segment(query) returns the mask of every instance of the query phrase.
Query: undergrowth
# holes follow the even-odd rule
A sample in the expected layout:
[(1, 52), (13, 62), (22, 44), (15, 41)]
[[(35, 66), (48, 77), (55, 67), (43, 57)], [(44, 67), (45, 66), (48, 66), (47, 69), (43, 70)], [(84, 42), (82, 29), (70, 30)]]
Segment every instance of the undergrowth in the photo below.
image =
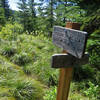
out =
[[(56, 96), (56, 87), (58, 83), (59, 71), (51, 68), (51, 58), (53, 54), (60, 53), (61, 51), (62, 50), (53, 45), (51, 38), (44, 37), (44, 35), (32, 36), (33, 35), (22, 34), (22, 28), (18, 28), (21, 30), (17, 33), (17, 32), (13, 26), (10, 27), (9, 25), (6, 25), (4, 29), (3, 27), (0, 33), (0, 56), (1, 54), (0, 58), (0, 82), (1, 90), (5, 90), (2, 92), (0, 92), (0, 98), (4, 97), (5, 98), (11, 98), (8, 100), (14, 100), (12, 99), (21, 100), (43, 100), (41, 99), (48, 100), (55, 100)], [(97, 44), (90, 40), (88, 42), (87, 51), (90, 53), (89, 64), (82, 66), (78, 66), (75, 68), (74, 75), (73, 79), (74, 78), (73, 82), (71, 86), (71, 91), (70, 95), (69, 100), (99, 100), (100, 98), (99, 93), (100, 95), (100, 73), (99, 68), (100, 68), (99, 64), (99, 47), (97, 46), (98, 48), (95, 48)], [(43, 95), (43, 88), (40, 84), (42, 83), (46, 85), (46, 88), (44, 98)], [(36, 81), (37, 80), (31, 79), (34, 78), (34, 73), (36, 76), (38, 81), (42, 82), (40, 83)], [(3, 57), (7, 58), (5, 59), (1, 58)], [(28, 77), (32, 77), (33, 78), (30, 78)], [(94, 43), (93, 44), (93, 45), (90, 44)], [(5, 29), (8, 28), (7, 30)]]
[(27, 77), (19, 66), (9, 63), (6, 59), (1, 56), (0, 57), (0, 88), (1, 86), (0, 91), (0, 100), (2, 99), (7, 100), (42, 100), (43, 98), (43, 85), (39, 84), (41, 83), (31, 78), (29, 78)]

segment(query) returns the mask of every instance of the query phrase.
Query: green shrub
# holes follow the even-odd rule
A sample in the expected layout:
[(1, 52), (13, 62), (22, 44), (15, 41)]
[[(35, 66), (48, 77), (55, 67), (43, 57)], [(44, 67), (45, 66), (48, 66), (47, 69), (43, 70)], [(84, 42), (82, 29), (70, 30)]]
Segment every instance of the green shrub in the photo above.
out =
[(17, 49), (9, 45), (7, 46), (6, 44), (5, 47), (4, 45), (0, 51), (1, 54), (8, 57), (13, 56), (17, 51)]
[(97, 40), (93, 41), (95, 40), (90, 40), (88, 44), (87, 52), (88, 51), (90, 55), (89, 61), (92, 66), (100, 70), (100, 40)]
[(36, 85), (31, 83), (32, 82), (26, 81), (18, 81), (16, 84), (16, 88), (13, 92), (14, 97), (18, 100), (43, 100), (43, 91), (38, 84), (36, 87)]
[(73, 79), (76, 81), (80, 81), (89, 79), (93, 79), (94, 77), (94, 71), (95, 71), (89, 64), (85, 64), (87, 65), (79, 66), (77, 65), (74, 69), (75, 71), (74, 72)]
[(24, 52), (20, 52), (19, 54), (15, 54), (11, 59), (12, 62), (19, 65), (24, 65), (32, 61), (32, 57), (28, 54)]
[(91, 82), (89, 80), (88, 84), (89, 88), (88, 89), (84, 91), (84, 94), (90, 98), (91, 99), (92, 97), (92, 100), (93, 100), (94, 97), (94, 100), (99, 100), (100, 98), (99, 93), (100, 95), (100, 88), (97, 84), (96, 86)]
[(59, 74), (58, 70), (55, 69), (55, 70), (50, 67), (50, 57), (46, 56), (44, 57), (43, 53), (42, 55), (41, 53), (42, 57), (38, 57), (36, 62), (33, 63), (33, 72), (38, 75), (40, 80), (46, 84), (46, 85), (51, 86), (51, 85), (54, 86), (56, 85), (58, 81), (57, 82), (58, 78), (58, 72)]
[(6, 24), (5, 27), (3, 27), (0, 33), (0, 36), (4, 39), (9, 40), (13, 40), (11, 39), (15, 40), (17, 37), (17, 35), (22, 33), (23, 31), (23, 29), (21, 25), (16, 23), (12, 24)]
[(57, 88), (55, 87), (53, 87), (51, 88), (45, 92), (44, 100), (56, 100), (57, 90)]
[(15, 33), (22, 34), (23, 32), (23, 28), (21, 24), (15, 23), (14, 22), (13, 29), (14, 34)]
[[(84, 80), (80, 82), (74, 82), (74, 84), (72, 84), (71, 88), (71, 92), (74, 93), (75, 92), (79, 92), (83, 95), (89, 98), (89, 100), (98, 100), (100, 99), (100, 95), (99, 96), (100, 92), (100, 88), (98, 84), (97, 86), (94, 81), (94, 83), (90, 80)], [(88, 100), (86, 99), (81, 99), (84, 100)], [(77, 100), (76, 98), (75, 100)], [(80, 100), (79, 98), (78, 100)], [(98, 98), (99, 98), (99, 99), (98, 99)]]

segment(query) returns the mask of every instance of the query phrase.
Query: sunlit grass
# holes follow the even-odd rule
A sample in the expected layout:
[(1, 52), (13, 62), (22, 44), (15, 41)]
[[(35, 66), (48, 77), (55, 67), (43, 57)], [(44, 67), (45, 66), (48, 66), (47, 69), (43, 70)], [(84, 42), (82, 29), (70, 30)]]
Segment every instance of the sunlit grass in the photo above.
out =
[(25, 100), (23, 99), (28, 100), (34, 100), (39, 99), (37, 100), (42, 100), (43, 96), (43, 85), (40, 85), (42, 84), (31, 77), (30, 78), (26, 75), (24, 73), (22, 69), (23, 68), (21, 68), (18, 66), (8, 62), (7, 59), (3, 58), (5, 57), (0, 56), (0, 100)]
[[(29, 100), (34, 99), (32, 100), (37, 100), (34, 96), (34, 94), (37, 98), (38, 96), (42, 98), (43, 96), (42, 88), (45, 87), (47, 92), (45, 92), (45, 98), (49, 98), (47, 100), (54, 100), (55, 97), (56, 99), (55, 91), (54, 87), (57, 86), (58, 83), (59, 71), (55, 69), (51, 68), (51, 59), (52, 55), (57, 53), (61, 53), (61, 49), (60, 49), (53, 45), (51, 39), (45, 37), (41, 35), (39, 36), (35, 36), (23, 34), (22, 35), (18, 35), (17, 39), (14, 41), (6, 41), (4, 40), (0, 42), (0, 54), (3, 56), (0, 56), (0, 86), (6, 89), (7, 89), (6, 92), (6, 93), (10, 92), (11, 93), (11, 97), (16, 98), (18, 99), (16, 100), (21, 100), (26, 99), (24, 100)], [(89, 88), (84, 85), (88, 84), (89, 83), (83, 80), (83, 81), (79, 83), (75, 83), (78, 85), (73, 84), (74, 82), (72, 83), (69, 97), (69, 100), (89, 100), (84, 93), (85, 89), (82, 87)], [(85, 75), (85, 73), (89, 73), (90, 71), (93, 75), (94, 69), (93, 72), (90, 66), (89, 67), (83, 66), (83, 73), (80, 73), (79, 78), (80, 77), (81, 79), (81, 75)], [(13, 54), (12, 53), (12, 49), (16, 51)], [(52, 86), (54, 86), (52, 90), (52, 88), (46, 88)], [(78, 71), (77, 69), (76, 73), (79, 73)], [(41, 83), (45, 84), (45, 86), (41, 84)], [(5, 92), (1, 92), (1, 94), (5, 93)], [(4, 98), (10, 98), (5, 96)], [(38, 98), (38, 100), (43, 100), (39, 98)], [(92, 97), (90, 100), (94, 100)], [(12, 55), (9, 56), (9, 54), (12, 54)], [(95, 88), (95, 84), (94, 87), (92, 88)], [(91, 86), (89, 87), (90, 88), (91, 88)], [(34, 89), (35, 87), (35, 91)], [(31, 90), (31, 94), (30, 92)]]

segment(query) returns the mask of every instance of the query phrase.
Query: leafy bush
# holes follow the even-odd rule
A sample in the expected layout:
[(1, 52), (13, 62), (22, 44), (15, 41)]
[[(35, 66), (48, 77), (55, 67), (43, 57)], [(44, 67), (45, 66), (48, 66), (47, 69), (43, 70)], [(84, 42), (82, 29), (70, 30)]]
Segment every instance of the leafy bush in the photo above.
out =
[(57, 88), (55, 87), (53, 87), (51, 88), (45, 92), (44, 100), (56, 100), (57, 90)]
[(22, 66), (25, 73), (29, 75), (33, 73), (37, 74), (37, 75), (41, 81), (48, 85), (49, 86), (53, 85), (53, 86), (57, 84), (58, 80), (58, 70), (53, 70), (50, 66), (50, 62), (52, 54), (55, 54), (52, 52), (56, 52), (60, 50), (57, 48), (54, 49), (54, 45), (50, 42), (52, 41), (46, 37), (42, 36), (38, 36), (34, 37), (30, 35), (22, 34), (23, 35), (18, 35), (18, 36), (17, 40), (12, 42), (10, 41), (6, 41), (6, 43), (2, 43), (9, 48), (16, 48), (14, 55), (8, 57), (9, 60), (14, 63), (18, 65), (21, 65)]
[(9, 40), (13, 40), (11, 39), (15, 40), (17, 37), (17, 35), (22, 33), (23, 32), (23, 28), (20, 24), (16, 23), (12, 24), (6, 24), (5, 27), (3, 27), (0, 33), (0, 35), (1, 35), (3, 39)]
[(93, 99), (96, 100), (94, 99), (99, 100), (100, 98), (99, 93), (100, 95), (100, 88), (97, 84), (96, 86), (91, 82), (89, 80), (88, 84), (89, 88), (88, 89), (84, 91), (84, 94), (90, 98), (90, 99), (93, 98), (91, 99), (95, 98)]
[(18, 81), (16, 84), (16, 88), (13, 92), (14, 97), (18, 100), (43, 100), (43, 91), (39, 86), (35, 87), (36, 86), (34, 83), (34, 86), (31, 82), (23, 81)]
[(51, 85), (54, 86), (56, 85), (58, 81), (57, 82), (58, 78), (58, 70), (55, 69), (55, 70), (50, 67), (50, 56), (48, 57), (49, 56), (43, 57), (43, 54), (41, 54), (41, 56), (37, 58), (37, 61), (33, 63), (33, 72), (38, 75), (40, 80), (44, 82), (46, 85), (51, 86)]
[(16, 48), (13, 47), (9, 45), (8, 46), (6, 45), (1, 47), (3, 48), (0, 50), (0, 52), (1, 54), (8, 57), (13, 56), (16, 52), (17, 51)]
[(92, 68), (91, 67), (89, 64), (85, 64), (87, 65), (79, 66), (78, 65), (73, 69), (75, 70), (74, 73), (73, 79), (76, 81), (80, 81), (89, 79), (93, 79), (94, 73), (95, 70)]
[(95, 41), (91, 40), (90, 42), (89, 40), (88, 48), (89, 49), (87, 49), (90, 55), (90, 59), (89, 60), (91, 65), (100, 70), (100, 41), (96, 40)]
[(85, 17), (83, 21), (83, 26), (82, 24), (81, 30), (87, 31), (87, 32), (91, 34), (97, 30), (99, 30), (100, 33), (100, 9), (99, 9), (95, 11), (95, 14), (94, 11), (92, 15), (89, 14), (90, 16)]

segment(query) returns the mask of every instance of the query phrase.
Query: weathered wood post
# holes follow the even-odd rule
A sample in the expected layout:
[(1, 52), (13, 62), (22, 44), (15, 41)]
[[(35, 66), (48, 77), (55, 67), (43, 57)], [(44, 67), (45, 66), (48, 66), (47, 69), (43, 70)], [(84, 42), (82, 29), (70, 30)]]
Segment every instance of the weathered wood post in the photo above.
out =
[[(83, 55), (85, 46), (87, 38), (87, 34), (86, 32), (78, 31), (80, 28), (78, 23), (73, 23), (69, 22), (66, 24), (66, 28), (61, 27), (57, 26), (54, 27), (53, 38), (53, 43), (58, 46), (62, 48), (63, 48), (63, 53), (65, 54), (57, 54), (52, 56), (52, 67), (55, 68), (60, 68), (59, 84), (58, 85), (57, 96), (56, 100), (68, 100), (68, 96), (70, 87), (70, 83), (72, 78), (73, 72), (73, 66), (74, 66), (81, 63), (82, 64), (83, 64), (87, 63), (88, 59), (88, 55), (86, 53), (83, 58)], [(78, 30), (74, 30), (72, 29), (76, 29)]]
[[(57, 100), (68, 100), (68, 96), (70, 87), (70, 83), (72, 78), (73, 70), (73, 66), (68, 66), (68, 68), (61, 68), (60, 71), (59, 83), (57, 93)], [(78, 23), (74, 23), (68, 22), (66, 25), (67, 28), (75, 29), (79, 30), (80, 28)], [(62, 52), (67, 54), (67, 50), (62, 50), (64, 51)]]

